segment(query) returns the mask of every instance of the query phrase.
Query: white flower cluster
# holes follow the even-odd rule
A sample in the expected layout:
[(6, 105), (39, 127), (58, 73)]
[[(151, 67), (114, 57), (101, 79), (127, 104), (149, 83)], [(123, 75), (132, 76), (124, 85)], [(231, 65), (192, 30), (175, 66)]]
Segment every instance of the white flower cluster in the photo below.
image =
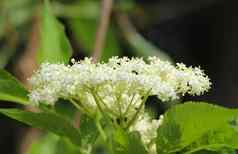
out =
[[(40, 69), (36, 72), (30, 80), (32, 86), (32, 90), (29, 96), (31, 101), (36, 104), (43, 103), (54, 105), (57, 100), (61, 98), (69, 100), (79, 109), (90, 114), (98, 110), (103, 113), (111, 114), (113, 120), (116, 120), (118, 124), (132, 131), (138, 131), (141, 135), (142, 139), (145, 144), (150, 144), (151, 140), (156, 137), (157, 129), (161, 123), (162, 119), (158, 120), (151, 120), (144, 112), (144, 104), (147, 97), (153, 95), (157, 96), (163, 102), (175, 100), (186, 94), (195, 95), (200, 95), (209, 90), (211, 85), (209, 78), (204, 73), (200, 68), (187, 67), (183, 64), (176, 64), (175, 66), (168, 62), (162, 61), (158, 58), (154, 57), (150, 57), (145, 61), (141, 58), (129, 58), (125, 57), (121, 58), (113, 57), (106, 63), (98, 63), (94, 64), (90, 58), (86, 58), (78, 62), (72, 61), (73, 65), (53, 64), (46, 63), (41, 65)], [(156, 146), (153, 144), (147, 149), (153, 153), (156, 151)]]
[(140, 116), (130, 128), (130, 131), (138, 131), (140, 133), (142, 141), (147, 147), (147, 151), (148, 150), (150, 154), (156, 154), (156, 146), (155, 142), (152, 141), (155, 140), (157, 136), (157, 130), (162, 123), (164, 118), (162, 114), (159, 119), (151, 119), (151, 118), (148, 114), (144, 114)]
[(174, 100), (187, 93), (193, 95), (201, 95), (209, 89), (211, 84), (208, 77), (198, 68), (187, 67), (183, 64), (178, 64), (174, 66), (168, 62), (165, 62), (155, 57), (149, 57), (147, 64), (142, 58), (132, 58), (130, 59), (126, 57), (120, 58), (116, 57), (112, 57), (108, 63), (100, 63), (94, 64), (91, 59), (87, 58), (74, 64), (71, 66), (66, 66), (62, 64), (43, 64), (40, 68), (30, 80), (30, 82), (33, 87), (30, 97), (31, 101), (36, 103), (43, 102), (52, 104), (60, 98), (72, 98), (79, 99), (83, 102), (87, 102), (91, 105), (95, 105), (94, 99), (90, 90), (94, 90), (97, 91), (99, 96), (110, 106), (114, 105), (116, 100), (120, 99), (120, 102), (128, 103), (130, 99), (135, 98), (132, 100), (140, 99), (140, 97), (144, 95), (150, 90), (149, 95), (156, 95), (161, 101), (169, 101)]

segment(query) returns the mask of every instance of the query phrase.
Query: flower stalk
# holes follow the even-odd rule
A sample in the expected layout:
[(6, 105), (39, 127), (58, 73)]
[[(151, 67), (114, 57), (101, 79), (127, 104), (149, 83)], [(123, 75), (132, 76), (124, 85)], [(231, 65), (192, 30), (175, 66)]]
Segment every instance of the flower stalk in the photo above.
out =
[(142, 110), (146, 101), (147, 100), (150, 93), (151, 89), (149, 90), (148, 91), (141, 102), (141, 103), (137, 111), (132, 118), (128, 123), (127, 128), (126, 126), (127, 130), (135, 121), (138, 117), (139, 114)]

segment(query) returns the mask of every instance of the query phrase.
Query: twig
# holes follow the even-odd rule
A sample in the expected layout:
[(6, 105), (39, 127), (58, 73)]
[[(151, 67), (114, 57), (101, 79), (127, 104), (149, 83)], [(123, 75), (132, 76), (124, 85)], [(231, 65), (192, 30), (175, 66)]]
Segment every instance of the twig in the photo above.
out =
[(40, 23), (38, 14), (34, 16), (32, 20), (32, 28), (30, 32), (29, 33), (28, 43), (26, 49), (22, 55), (21, 56), (19, 62), (18, 60), (15, 68), (15, 72), (19, 78), (20, 82), (21, 80), (27, 88), (30, 88), (30, 86), (28, 83), (27, 78), (29, 78), (38, 67), (37, 63), (36, 62), (36, 50), (39, 46), (39, 29)]
[[(38, 40), (39, 36), (39, 18), (38, 13), (36, 10), (36, 14), (32, 19), (32, 25), (31, 29), (29, 33), (28, 39), (28, 43), (26, 49), (20, 59), (17, 63), (14, 70), (15, 70), (16, 75), (23, 84), (29, 89), (30, 89), (30, 85), (28, 85), (28, 83), (26, 79), (31, 76), (34, 70), (38, 67), (36, 63), (36, 48), (37, 50), (39, 44)], [(27, 131), (23, 133), (23, 138), (25, 138), (21, 141), (19, 149), (19, 153), (22, 154), (26, 154), (29, 149), (29, 148), (34, 141), (39, 137), (41, 133), (36, 129), (32, 128), (24, 131)], [(38, 109), (31, 107), (26, 107), (26, 110), (32, 111), (36, 111)]]
[(142, 101), (137, 111), (133, 116), (132, 118), (128, 123), (126, 128), (129, 128), (135, 121), (138, 117), (139, 114), (144, 106), (144, 105), (148, 98), (151, 91), (151, 89), (149, 89), (142, 100)]
[(96, 34), (94, 48), (92, 58), (93, 56), (93, 62), (97, 62), (100, 58), (102, 53), (102, 48), (103, 50), (106, 35), (110, 19), (111, 11), (112, 13), (113, 0), (102, 0), (102, 8), (100, 17), (99, 22), (99, 23)]

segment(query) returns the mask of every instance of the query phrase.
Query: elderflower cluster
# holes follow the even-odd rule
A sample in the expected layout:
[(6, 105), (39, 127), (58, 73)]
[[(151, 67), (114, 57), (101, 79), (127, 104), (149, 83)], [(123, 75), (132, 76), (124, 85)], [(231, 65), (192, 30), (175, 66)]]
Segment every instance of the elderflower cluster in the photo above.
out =
[(162, 61), (156, 57), (149, 57), (146, 61), (141, 58), (129, 58), (125, 57), (121, 58), (113, 57), (106, 63), (93, 63), (91, 58), (86, 58), (78, 62), (72, 61), (73, 65), (55, 64), (46, 63), (41, 65), (40, 68), (29, 81), (32, 86), (31, 92), (29, 95), (31, 102), (35, 104), (43, 103), (53, 105), (60, 98), (68, 100), (75, 105), (78, 109), (91, 115), (98, 111), (109, 114), (112, 119), (117, 124), (132, 131), (138, 131), (140, 134), (143, 142), (147, 147), (148, 151), (152, 154), (156, 153), (156, 145), (152, 142), (157, 135), (157, 128), (162, 124), (163, 116), (158, 120), (154, 119), (152, 120), (144, 111), (144, 105), (147, 98), (152, 95), (156, 96), (163, 102), (175, 100), (186, 94), (195, 95), (200, 95), (209, 90), (211, 85), (209, 78), (204, 73), (200, 68), (187, 67), (181, 63), (176, 64), (175, 66), (168, 62)]
[(209, 90), (211, 84), (209, 79), (200, 68), (187, 67), (183, 64), (177, 64), (175, 66), (168, 62), (162, 61), (156, 57), (148, 57), (147, 62), (140, 58), (129, 58), (125, 57), (121, 58), (113, 57), (106, 63), (98, 63), (94, 64), (90, 58), (86, 58), (78, 62), (72, 59), (73, 65), (53, 64), (46, 63), (41, 65), (40, 68), (33, 76), (30, 80), (32, 86), (32, 90), (29, 96), (31, 101), (36, 104), (40, 103), (53, 104), (60, 98), (78, 102), (85, 108), (92, 110), (98, 107), (98, 100), (101, 104), (101, 108), (112, 112), (129, 116), (134, 114), (145, 96), (156, 95), (162, 102), (175, 100), (186, 94), (196, 95), (200, 95)]
[(62, 64), (50, 64), (48, 63), (42, 64), (40, 68), (30, 80), (33, 89), (30, 95), (31, 101), (35, 103), (43, 102), (53, 104), (60, 98), (73, 98), (85, 101), (93, 106), (95, 105), (91, 90), (96, 90), (98, 94), (109, 106), (113, 105), (116, 99), (120, 99), (120, 102), (129, 102), (134, 96), (133, 100), (140, 99), (140, 97), (144, 95), (150, 90), (149, 95), (156, 95), (161, 101), (169, 101), (174, 100), (187, 93), (193, 95), (201, 95), (209, 89), (211, 84), (208, 78), (200, 68), (196, 67), (195, 68), (187, 67), (183, 64), (178, 64), (174, 66), (168, 62), (162, 61), (155, 57), (148, 57), (148, 64), (141, 58), (132, 58), (130, 59), (126, 57), (120, 58), (116, 57), (112, 57), (108, 63), (100, 63), (94, 64), (91, 59), (87, 58), (74, 64), (71, 66), (66, 66)]

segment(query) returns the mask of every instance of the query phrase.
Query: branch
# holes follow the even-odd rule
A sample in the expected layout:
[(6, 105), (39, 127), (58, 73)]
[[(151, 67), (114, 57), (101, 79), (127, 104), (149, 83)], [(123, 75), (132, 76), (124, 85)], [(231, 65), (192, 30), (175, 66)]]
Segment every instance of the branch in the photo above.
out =
[(108, 27), (110, 20), (110, 16), (112, 11), (113, 1), (114, 0), (102, 0), (102, 8), (100, 16), (99, 23), (96, 34), (94, 48), (92, 58), (93, 56), (93, 62), (97, 62), (100, 58), (102, 54), (102, 50), (104, 46), (105, 39)]

